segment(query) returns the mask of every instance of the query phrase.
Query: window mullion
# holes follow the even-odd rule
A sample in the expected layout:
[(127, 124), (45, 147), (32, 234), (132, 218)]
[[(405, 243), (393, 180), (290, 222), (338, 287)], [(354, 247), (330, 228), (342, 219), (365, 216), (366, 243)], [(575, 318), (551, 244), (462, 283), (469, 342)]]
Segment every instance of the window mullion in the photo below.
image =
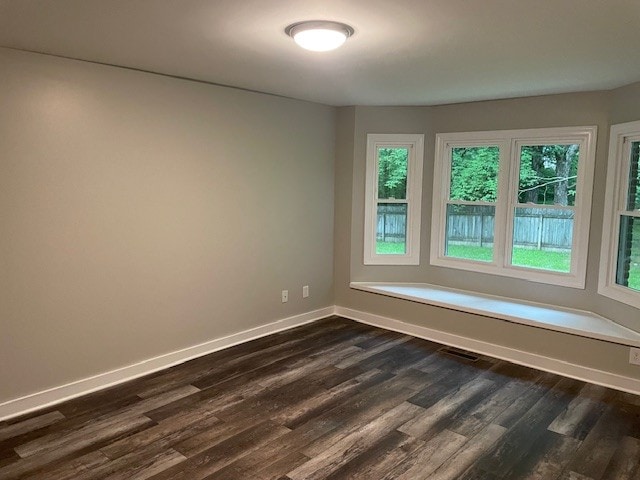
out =
[(512, 196), (513, 189), (512, 184), (512, 147), (510, 142), (502, 142), (500, 146), (500, 164), (498, 180), (498, 200), (496, 210), (495, 235), (496, 242), (495, 255), (494, 260), (499, 267), (503, 268), (508, 265), (510, 257), (510, 246), (511, 242), (510, 233), (513, 227)]

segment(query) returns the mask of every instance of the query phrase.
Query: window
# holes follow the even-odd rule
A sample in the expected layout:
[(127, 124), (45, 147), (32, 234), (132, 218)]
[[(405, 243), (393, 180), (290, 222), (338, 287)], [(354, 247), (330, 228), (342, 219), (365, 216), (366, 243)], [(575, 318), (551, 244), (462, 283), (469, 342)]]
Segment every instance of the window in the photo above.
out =
[(640, 121), (616, 125), (611, 128), (604, 223), (603, 224), (602, 251), (602, 263), (599, 281), (599, 293), (636, 307), (640, 308)]
[(364, 263), (370, 265), (419, 265), (421, 192), (423, 153), (423, 135), (389, 134), (368, 134), (367, 140)]
[(595, 149), (596, 127), (567, 128), (438, 134), (436, 138), (431, 249), (431, 263), (435, 265), (520, 278), (540, 282), (580, 288), (584, 288)]

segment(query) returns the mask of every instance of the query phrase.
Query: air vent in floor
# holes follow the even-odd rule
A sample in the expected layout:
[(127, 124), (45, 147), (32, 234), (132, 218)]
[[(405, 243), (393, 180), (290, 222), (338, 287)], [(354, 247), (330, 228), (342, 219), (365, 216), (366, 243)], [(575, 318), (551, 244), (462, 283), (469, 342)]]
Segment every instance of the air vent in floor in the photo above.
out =
[(479, 360), (479, 357), (471, 352), (451, 347), (446, 346), (439, 349), (438, 351), (443, 353), (457, 357), (465, 360), (474, 362)]

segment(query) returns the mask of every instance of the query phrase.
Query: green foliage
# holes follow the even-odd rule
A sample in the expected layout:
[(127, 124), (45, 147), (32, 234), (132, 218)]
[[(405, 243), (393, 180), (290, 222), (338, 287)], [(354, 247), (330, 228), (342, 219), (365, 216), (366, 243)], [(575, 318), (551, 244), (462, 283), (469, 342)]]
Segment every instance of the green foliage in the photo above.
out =
[(378, 151), (378, 198), (383, 199), (406, 199), (406, 194), (408, 159), (408, 148), (380, 148)]
[(633, 142), (631, 146), (631, 153), (629, 179), (629, 188), (627, 204), (628, 210), (640, 209), (640, 142)]
[(497, 198), (497, 184), (499, 164), (499, 149), (495, 145), (485, 147), (473, 147), (453, 148), (452, 153), (452, 163), (450, 199), (454, 200), (495, 202)]
[(629, 261), (618, 261), (618, 273), (622, 273), (621, 270), (625, 269), (628, 276), (625, 283), (617, 282), (635, 290), (640, 291), (640, 220), (629, 217), (623, 216), (620, 221), (623, 225), (628, 223), (632, 229), (625, 232), (625, 228), (621, 228), (621, 250), (625, 258), (628, 254), (628, 258), (623, 259)]
[(521, 150), (518, 201), (523, 203), (570, 205), (575, 205), (576, 186), (579, 152), (577, 145), (539, 145), (535, 146), (523, 146)]
[[(575, 201), (579, 152), (578, 145), (536, 145), (532, 146), (522, 146), (521, 157), (518, 201), (522, 203), (573, 205)], [(499, 149), (495, 146), (452, 148), (450, 200), (495, 202), (497, 198), (497, 187), (499, 164)]]

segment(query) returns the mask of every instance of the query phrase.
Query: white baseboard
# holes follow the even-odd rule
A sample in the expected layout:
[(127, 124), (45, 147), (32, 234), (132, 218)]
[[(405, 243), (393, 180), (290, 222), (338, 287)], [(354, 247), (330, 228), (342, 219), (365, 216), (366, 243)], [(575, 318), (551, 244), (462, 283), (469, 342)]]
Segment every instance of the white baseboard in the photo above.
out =
[(402, 333), (505, 360), (518, 364), (603, 386), (635, 394), (640, 394), (640, 380), (575, 364), (560, 360), (514, 349), (425, 327), (407, 323), (394, 319), (343, 307), (335, 306), (335, 314), (347, 318), (370, 325)]
[(319, 320), (335, 314), (350, 319), (377, 327), (402, 333), (490, 356), (537, 369), (631, 393), (640, 395), (640, 380), (574, 364), (568, 362), (436, 330), (365, 312), (338, 306), (332, 306), (287, 318), (153, 358), (134, 364), (12, 400), (0, 404), (0, 421), (15, 417), (128, 381), (232, 346)]
[(15, 417), (71, 399), (119, 384), (184, 362), (202, 356), (242, 343), (319, 320), (334, 314), (334, 306), (325, 308), (279, 320), (265, 325), (239, 332), (234, 334), (136, 363), (125, 367), (103, 373), (5, 402), (0, 404), (0, 421)]

